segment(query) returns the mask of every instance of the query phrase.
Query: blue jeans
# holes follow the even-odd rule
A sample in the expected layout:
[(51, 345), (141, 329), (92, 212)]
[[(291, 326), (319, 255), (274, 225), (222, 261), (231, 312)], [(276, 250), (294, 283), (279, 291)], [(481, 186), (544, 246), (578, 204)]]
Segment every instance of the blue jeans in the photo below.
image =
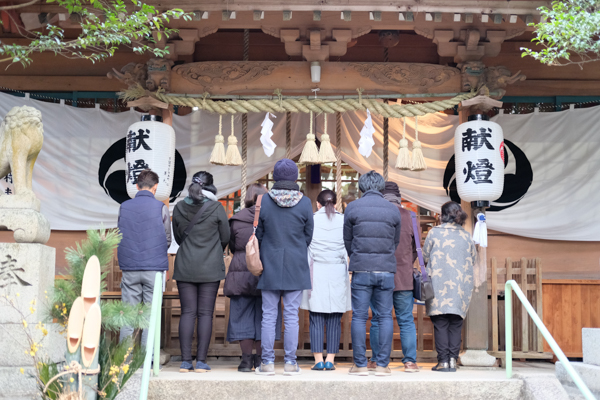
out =
[[(417, 344), (416, 329), (412, 312), (413, 310), (413, 291), (395, 291), (393, 294), (393, 301), (397, 322), (400, 329), (400, 336), (403, 355), (403, 363), (410, 362), (416, 363), (417, 351)], [(373, 355), (372, 359), (375, 360), (379, 351), (379, 330), (378, 313), (376, 307), (372, 302), (371, 307), (373, 317), (371, 321), (370, 336), (370, 342)]]
[(282, 299), (284, 309), (283, 314), (283, 319), (285, 326), (284, 339), (285, 361), (291, 363), (296, 363), (296, 352), (298, 345), (299, 323), (299, 316), (298, 312), (302, 297), (302, 291), (288, 291), (278, 290), (274, 291), (262, 290), (262, 308), (263, 312), (262, 317), (261, 332), (262, 362), (266, 364), (275, 362), (274, 342), (276, 337), (276, 330), (280, 300)]
[(393, 337), (393, 325), (392, 316), (394, 280), (394, 273), (384, 273), (353, 272), (351, 287), (352, 299), (352, 308), (353, 312), (351, 326), (351, 332), (354, 363), (359, 367), (367, 367), (366, 348), (366, 325), (368, 317), (369, 306), (372, 302), (380, 313), (378, 317), (380, 350), (378, 352), (376, 360), (378, 366), (385, 367), (389, 364)]

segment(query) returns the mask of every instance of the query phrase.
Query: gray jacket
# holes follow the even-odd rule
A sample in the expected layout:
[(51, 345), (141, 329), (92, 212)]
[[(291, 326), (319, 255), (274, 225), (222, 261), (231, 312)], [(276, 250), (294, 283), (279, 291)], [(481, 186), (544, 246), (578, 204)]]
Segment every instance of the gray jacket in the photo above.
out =
[(455, 314), (465, 318), (467, 313), (474, 285), (473, 265), (476, 258), (476, 249), (470, 234), (461, 226), (453, 223), (446, 223), (433, 227), (428, 234), (423, 249), (423, 254), (427, 267), (427, 271), (432, 280), (435, 293), (435, 299), (426, 302), (427, 316), (445, 314)]

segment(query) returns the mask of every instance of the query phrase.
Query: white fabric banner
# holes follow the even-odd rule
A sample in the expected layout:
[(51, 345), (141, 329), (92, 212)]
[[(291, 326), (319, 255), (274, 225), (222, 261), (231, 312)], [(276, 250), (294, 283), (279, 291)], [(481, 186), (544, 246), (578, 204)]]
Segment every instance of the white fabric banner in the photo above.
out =
[[(600, 121), (600, 107), (551, 113), (535, 113), (524, 115), (500, 115), (494, 118), (503, 128), (506, 142), (505, 193), (493, 206), (499, 211), (488, 212), (489, 229), (528, 237), (558, 240), (600, 241), (600, 203), (592, 201), (600, 191), (600, 136), (596, 134)], [(141, 113), (133, 112), (112, 113), (97, 109), (83, 109), (0, 94), (0, 115), (4, 115), (14, 106), (30, 105), (42, 111), (44, 127), (44, 145), (34, 169), (34, 190), (42, 203), (42, 211), (55, 230), (81, 230), (116, 226), (119, 204), (113, 197), (124, 199), (115, 186), (125, 188), (125, 136), (129, 125), (140, 120)], [(390, 179), (398, 183), (405, 199), (434, 211), (439, 211), (442, 204), (451, 198), (453, 183), (454, 167), (448, 164), (454, 153), (453, 140), (458, 117), (439, 113), (419, 118), (419, 137), (429, 169), (419, 172), (394, 170), (403, 120), (390, 120)], [(184, 116), (173, 116), (177, 150), (181, 157), (179, 172), (176, 165), (176, 186), (182, 191), (175, 201), (181, 200), (186, 194), (193, 173), (204, 169), (212, 173), (221, 197), (239, 189), (241, 185), (241, 167), (213, 166), (209, 162), (218, 125), (218, 116), (203, 112), (195, 112)], [(366, 117), (366, 112), (342, 114), (342, 158), (360, 173), (382, 169), (382, 118), (373, 115), (375, 147), (367, 159), (358, 153), (358, 142)], [(277, 161), (285, 156), (285, 114), (275, 114), (272, 139), (277, 145), (273, 156), (266, 157), (260, 139), (263, 114), (248, 114), (248, 183), (267, 175)], [(301, 152), (308, 129), (308, 115), (292, 114), (292, 156)], [(407, 137), (411, 143), (415, 139), (414, 117), (407, 121)], [(241, 118), (238, 114), (235, 121), (235, 133), (241, 143)], [(3, 193), (10, 192), (12, 185), (3, 178), (0, 182)], [(328, 132), (335, 146), (335, 124), (329, 123)], [(316, 131), (322, 133), (324, 119), (319, 115)], [(224, 124), (223, 136), (229, 136), (229, 124)], [(182, 182), (183, 168), (187, 178)]]

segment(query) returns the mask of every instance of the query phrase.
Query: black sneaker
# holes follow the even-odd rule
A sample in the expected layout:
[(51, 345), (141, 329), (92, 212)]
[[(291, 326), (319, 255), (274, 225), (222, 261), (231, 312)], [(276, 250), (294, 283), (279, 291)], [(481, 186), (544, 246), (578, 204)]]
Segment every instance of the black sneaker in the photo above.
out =
[(253, 357), (253, 361), (254, 367), (255, 369), (259, 367), (261, 365), (262, 359), (262, 355), (256, 354), (254, 354)]
[(242, 360), (239, 366), (238, 367), (238, 371), (241, 372), (251, 372), (253, 368), (253, 362), (254, 362), (252, 354), (242, 354)]

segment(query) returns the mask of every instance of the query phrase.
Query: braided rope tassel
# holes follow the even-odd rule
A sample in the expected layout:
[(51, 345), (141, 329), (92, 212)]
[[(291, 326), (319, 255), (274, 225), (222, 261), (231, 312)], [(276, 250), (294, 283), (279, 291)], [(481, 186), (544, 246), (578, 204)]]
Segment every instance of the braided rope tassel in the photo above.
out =
[(413, 154), (411, 171), (422, 171), (427, 169), (427, 167), (422, 150), (421, 142), (418, 139), (418, 117), (415, 117), (415, 140), (413, 143)]
[(226, 155), (226, 165), (233, 166), (237, 166), (242, 165), (242, 158), (239, 151), (238, 146), (237, 148), (238, 141), (234, 134), (234, 116), (232, 113), (231, 118), (231, 134), (228, 138), (228, 145)]
[(324, 115), (324, 131), (321, 137), (321, 143), (318, 160), (319, 164), (336, 162), (336, 156), (331, 146), (330, 137), (327, 132), (327, 112)]
[(306, 142), (299, 160), (299, 163), (308, 165), (315, 164), (319, 164), (319, 151), (316, 145), (316, 139), (313, 133), (313, 113), (311, 110), (310, 115), (310, 125), (309, 132), (307, 135)]
[(412, 158), (411, 153), (408, 147), (408, 141), (406, 138), (406, 118), (403, 118), (403, 131), (402, 138), (399, 142), (399, 149), (397, 161), (395, 168), (402, 170), (410, 170), (412, 166)]
[(211, 154), (210, 163), (217, 165), (226, 165), (226, 157), (224, 145), (224, 138), (222, 134), (222, 114), (219, 117), (219, 129), (218, 134), (215, 138), (215, 145)]

